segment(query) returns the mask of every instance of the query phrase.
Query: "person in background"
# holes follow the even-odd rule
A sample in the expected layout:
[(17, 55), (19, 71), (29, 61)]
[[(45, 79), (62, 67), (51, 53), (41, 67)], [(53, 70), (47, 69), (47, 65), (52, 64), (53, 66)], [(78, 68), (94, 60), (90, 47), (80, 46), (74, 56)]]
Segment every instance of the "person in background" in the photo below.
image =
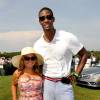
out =
[(77, 68), (79, 63), (79, 57), (77, 55), (75, 58), (75, 72)]
[[(41, 37), (33, 44), (34, 48), (37, 52), (43, 56), (44, 60), (43, 70), (44, 80), (44, 90), (43, 97), (44, 95), (44, 100), (74, 100), (74, 96), (73, 92), (72, 83), (80, 74), (86, 62), (87, 58), (87, 52), (85, 48), (82, 43), (80, 43), (76, 36), (69, 32), (67, 32), (63, 30), (56, 30), (54, 27), (55, 18), (53, 12), (50, 8), (46, 7), (42, 7), (44, 8), (40, 9), (38, 16), (40, 24), (41, 25), (43, 29), (43, 33)], [(72, 56), (77, 54), (79, 57), (79, 63), (75, 72), (71, 73), (71, 66)]]
[(87, 59), (84, 69), (92, 67), (91, 66), (91, 59), (90, 55)]
[[(41, 55), (35, 52), (33, 48), (31, 47), (26, 47), (21, 50), (21, 55), (14, 56), (12, 59), (12, 62), (13, 66), (17, 67), (18, 68), (14, 73), (12, 79), (12, 87), (11, 85), (12, 91), (12, 100), (43, 100), (42, 93), (43, 93), (42, 90), (43, 81), (42, 77), (42, 73), (41, 73), (39, 65), (42, 65), (43, 63), (43, 59)], [(17, 91), (17, 87), (19, 91), (19, 95), (18, 97)]]
[(95, 53), (92, 52), (91, 55), (91, 65), (93, 68), (96, 64), (96, 58)]

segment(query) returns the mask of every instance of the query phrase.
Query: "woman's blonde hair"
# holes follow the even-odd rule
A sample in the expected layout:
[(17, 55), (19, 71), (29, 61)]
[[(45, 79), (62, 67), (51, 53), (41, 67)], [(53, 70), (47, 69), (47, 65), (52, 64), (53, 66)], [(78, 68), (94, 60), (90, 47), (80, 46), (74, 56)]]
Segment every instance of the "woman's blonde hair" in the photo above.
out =
[[(34, 55), (36, 57), (34, 66), (33, 67), (33, 71), (38, 74), (41, 75), (42, 75), (42, 71), (40, 70), (42, 70), (40, 65), (39, 67), (39, 65), (38, 60), (36, 56)], [(24, 60), (24, 56), (22, 56), (20, 61), (18, 71), (22, 71), (23, 72), (25, 68)]]
[[(13, 80), (14, 84), (17, 84), (17, 81), (20, 76), (24, 73), (25, 66), (24, 61), (24, 56), (22, 56), (19, 63), (19, 67), (17, 71), (13, 76)], [(37, 57), (35, 56), (36, 57), (34, 66), (33, 67), (33, 72), (34, 72), (38, 75), (42, 77), (42, 67), (44, 66), (40, 65), (39, 65)]]

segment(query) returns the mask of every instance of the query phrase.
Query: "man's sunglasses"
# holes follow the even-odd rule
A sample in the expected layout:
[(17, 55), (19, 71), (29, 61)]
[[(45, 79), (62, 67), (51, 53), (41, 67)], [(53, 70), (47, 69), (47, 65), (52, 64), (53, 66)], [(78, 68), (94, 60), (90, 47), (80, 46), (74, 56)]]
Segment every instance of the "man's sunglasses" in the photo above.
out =
[(27, 57), (29, 56), (24, 56), (24, 60), (29, 61), (29, 60), (33, 61), (37, 58), (35, 56)]
[(52, 20), (54, 17), (52, 15), (48, 15), (46, 16), (40, 16), (39, 19), (40, 21), (44, 21), (45, 19)]

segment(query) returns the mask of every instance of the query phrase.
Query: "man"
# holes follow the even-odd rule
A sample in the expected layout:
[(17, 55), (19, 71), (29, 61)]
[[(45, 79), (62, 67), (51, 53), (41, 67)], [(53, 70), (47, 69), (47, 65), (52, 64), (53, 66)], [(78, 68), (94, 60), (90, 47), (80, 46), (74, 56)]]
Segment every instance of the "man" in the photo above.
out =
[[(43, 7), (39, 12), (39, 21), (43, 29), (43, 34), (39, 40), (37, 40), (37, 41), (34, 45), (35, 50), (43, 56), (44, 58), (43, 72), (44, 78), (44, 100), (74, 100), (74, 98), (72, 86), (71, 82), (80, 74), (84, 66), (87, 59), (87, 52), (85, 48), (83, 46), (73, 34), (62, 30), (59, 31), (54, 28), (53, 24), (55, 20), (55, 18), (51, 9), (46, 7)], [(79, 64), (76, 70), (77, 71), (72, 74), (71, 73), (71, 66), (72, 56), (78, 54), (80, 58)]]

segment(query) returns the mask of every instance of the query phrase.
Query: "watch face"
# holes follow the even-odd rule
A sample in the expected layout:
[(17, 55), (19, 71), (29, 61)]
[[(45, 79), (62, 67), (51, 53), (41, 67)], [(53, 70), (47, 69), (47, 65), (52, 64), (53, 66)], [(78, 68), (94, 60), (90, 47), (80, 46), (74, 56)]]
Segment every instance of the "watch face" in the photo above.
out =
[(76, 77), (77, 78), (80, 76), (75, 72), (71, 72), (73, 73), (71, 75)]

